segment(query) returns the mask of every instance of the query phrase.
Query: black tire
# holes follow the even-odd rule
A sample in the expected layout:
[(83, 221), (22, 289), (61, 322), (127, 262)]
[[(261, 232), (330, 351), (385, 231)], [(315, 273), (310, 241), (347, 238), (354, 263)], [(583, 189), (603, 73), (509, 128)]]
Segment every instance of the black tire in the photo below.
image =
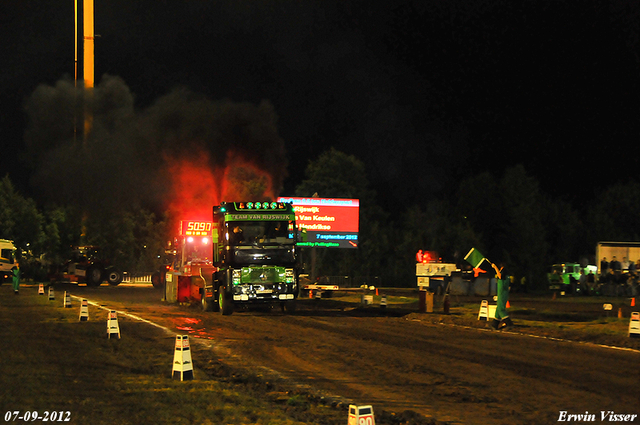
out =
[(206, 298), (205, 295), (205, 291), (206, 290), (202, 289), (200, 290), (201, 294), (201, 303), (202, 311), (207, 312), (213, 311), (213, 307), (214, 301), (210, 298)]
[(222, 315), (230, 315), (234, 312), (234, 307), (233, 302), (230, 295), (226, 293), (225, 287), (220, 287), (218, 291), (218, 299), (219, 309)]
[(103, 272), (101, 268), (96, 266), (90, 266), (86, 271), (85, 278), (87, 286), (99, 286), (102, 282), (102, 278)]
[(123, 278), (123, 272), (116, 268), (113, 268), (113, 267), (106, 270), (106, 279), (109, 284), (113, 286), (117, 286), (118, 285), (122, 282)]

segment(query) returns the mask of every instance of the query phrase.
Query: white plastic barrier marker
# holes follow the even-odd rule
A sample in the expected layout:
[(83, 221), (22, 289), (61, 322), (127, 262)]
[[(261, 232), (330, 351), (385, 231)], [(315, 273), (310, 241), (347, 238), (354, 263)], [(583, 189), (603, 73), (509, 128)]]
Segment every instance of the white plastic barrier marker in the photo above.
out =
[(67, 291), (65, 291), (64, 296), (64, 304), (63, 304), (65, 308), (71, 308), (72, 306), (71, 302), (70, 295)]
[(375, 425), (375, 421), (374, 416), (373, 409), (371, 405), (362, 406), (350, 405), (349, 410), (348, 425)]
[(385, 309), (387, 306), (387, 296), (382, 294), (380, 302), (380, 307), (381, 309)]
[(39, 285), (38, 295), (43, 295), (45, 294), (44, 289), (44, 285), (45, 284), (41, 283)]
[(172, 374), (172, 378), (176, 379), (180, 378), (181, 381), (193, 379), (193, 367), (189, 342), (188, 335), (177, 335), (176, 340)]
[(478, 316), (478, 320), (491, 320), (495, 318), (496, 305), (492, 304), (493, 305), (489, 305), (488, 300), (482, 300)]
[(493, 305), (488, 305), (488, 319), (492, 320), (495, 318), (495, 314), (497, 306), (498, 305), (491, 304)]
[(108, 317), (107, 324), (107, 328), (108, 338), (111, 339), (112, 335), (117, 338), (120, 339), (121, 335), (120, 336), (120, 331), (118, 323), (117, 315), (116, 311), (111, 310)]
[(640, 313), (638, 312), (632, 312), (629, 327), (629, 331), (628, 336), (631, 337), (640, 337)]
[(84, 299), (82, 299), (81, 304), (79, 320), (82, 321), (88, 321), (89, 319), (88, 304), (88, 300)]
[(55, 300), (55, 297), (54, 290), (53, 286), (49, 286), (48, 293), (48, 298), (51, 302), (51, 300)]
[(488, 301), (486, 300), (482, 300), (478, 316), (478, 320), (488, 320), (488, 315), (489, 317), (488, 310)]
[(363, 293), (362, 298), (362, 304), (367, 305), (372, 305), (373, 303), (373, 295), (364, 295)]

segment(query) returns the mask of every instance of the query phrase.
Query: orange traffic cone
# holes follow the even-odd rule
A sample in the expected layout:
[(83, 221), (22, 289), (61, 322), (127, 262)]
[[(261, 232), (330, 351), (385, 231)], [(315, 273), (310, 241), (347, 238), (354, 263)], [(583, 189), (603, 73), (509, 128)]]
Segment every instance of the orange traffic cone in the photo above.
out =
[(508, 299), (506, 303), (506, 308), (510, 308), (510, 303)]
[(631, 307), (634, 307), (636, 305), (635, 298), (634, 296), (632, 299), (631, 297)]
[(623, 314), (622, 309), (620, 306), (618, 313), (618, 318), (623, 318)]

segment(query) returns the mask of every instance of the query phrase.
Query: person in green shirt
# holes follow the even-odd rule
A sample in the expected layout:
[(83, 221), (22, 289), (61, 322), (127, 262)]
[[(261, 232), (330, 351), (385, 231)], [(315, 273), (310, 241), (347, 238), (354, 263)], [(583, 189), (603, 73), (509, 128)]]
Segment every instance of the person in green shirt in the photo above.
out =
[(495, 317), (492, 323), (492, 327), (497, 330), (512, 326), (514, 324), (509, 317), (506, 306), (509, 296), (510, 277), (501, 263), (500, 268), (493, 263), (492, 266), (496, 272), (497, 288), (497, 304), (495, 313)]
[(12, 279), (14, 292), (16, 295), (19, 294), (20, 271), (18, 263), (17, 262), (16, 264), (12, 269), (12, 275), (13, 273)]

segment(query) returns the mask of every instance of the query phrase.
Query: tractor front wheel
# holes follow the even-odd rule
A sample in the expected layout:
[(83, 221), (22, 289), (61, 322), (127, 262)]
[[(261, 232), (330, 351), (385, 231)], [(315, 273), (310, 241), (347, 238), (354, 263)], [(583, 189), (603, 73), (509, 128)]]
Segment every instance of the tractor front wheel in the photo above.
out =
[(224, 315), (230, 315), (234, 312), (234, 307), (231, 295), (226, 293), (226, 287), (220, 287), (218, 290), (218, 301), (220, 312)]

